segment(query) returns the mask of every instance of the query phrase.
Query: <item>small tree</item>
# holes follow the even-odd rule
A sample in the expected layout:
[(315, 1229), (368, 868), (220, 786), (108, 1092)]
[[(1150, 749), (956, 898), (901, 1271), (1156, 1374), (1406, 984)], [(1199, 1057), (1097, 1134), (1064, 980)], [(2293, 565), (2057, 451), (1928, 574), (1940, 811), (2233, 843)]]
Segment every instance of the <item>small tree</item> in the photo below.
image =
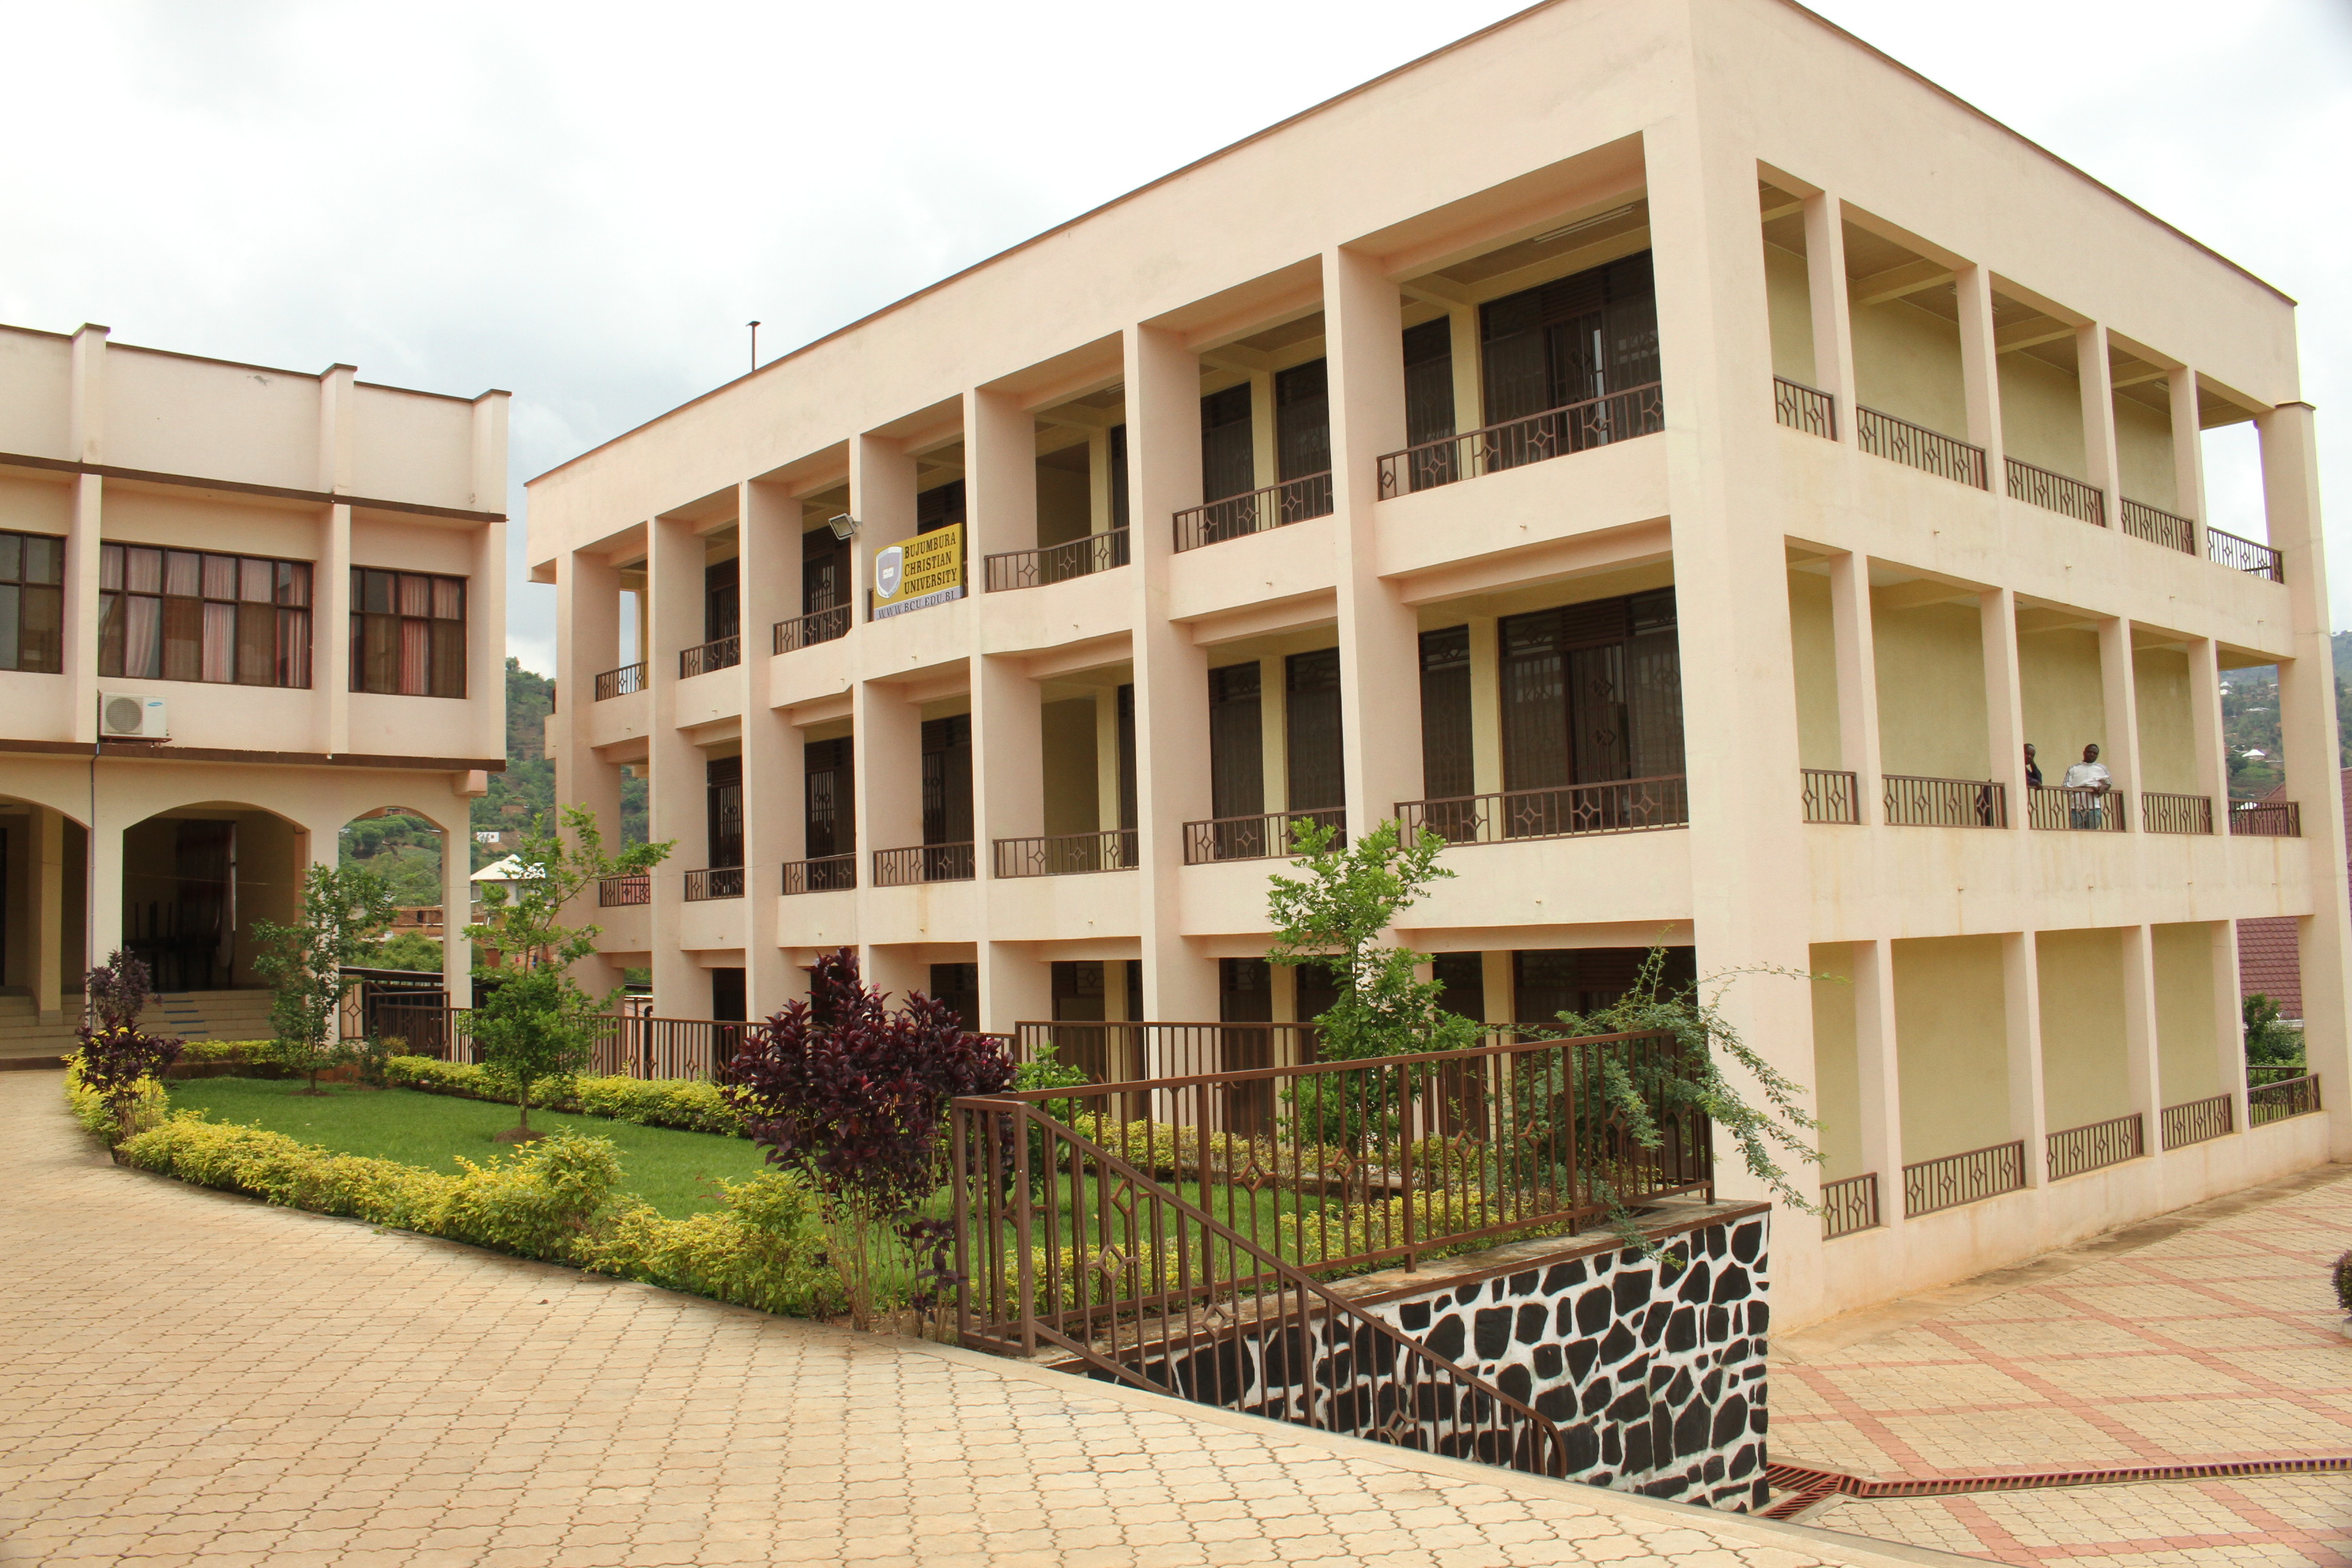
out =
[(855, 952), (847, 947), (821, 958), (814, 972), (811, 999), (793, 1001), (764, 1023), (747, 1029), (742, 1047), (724, 1075), (724, 1092), (771, 1163), (804, 1169), (818, 1191), (856, 1328), (870, 1329), (877, 1317), (877, 1248), (893, 1232), (918, 1256), (930, 1255), (933, 1288), (952, 1279), (938, 1259), (938, 1225), (920, 1211), (944, 1182), (943, 1133), (953, 1098), (1002, 1091), (1014, 1081), (1014, 1068), (1002, 1042), (965, 1032), (949, 1006), (917, 991), (894, 1013), (883, 993), (863, 986)]
[(319, 1095), (318, 1074), (346, 1058), (340, 1037), (339, 1012), (346, 989), (343, 967), (365, 963), (393, 916), (392, 893), (383, 879), (368, 869), (312, 865), (305, 872), (299, 918), (292, 926), (262, 920), (254, 921), (255, 935), (263, 949), (256, 966), (277, 992), (272, 1007), (273, 1053), (281, 1066), (308, 1078), (305, 1094)]
[(79, 1079), (100, 1096), (117, 1119), (117, 1143), (133, 1134), (142, 1088), (178, 1058), (184, 1045), (179, 1038), (147, 1034), (137, 1022), (152, 995), (150, 975), (143, 963), (123, 950), (115, 951), (103, 967), (89, 971), (85, 978), (87, 1007), (84, 1022), (76, 1030), (80, 1043), (74, 1065)]
[(2301, 1063), (2304, 1044), (2298, 1032), (2282, 1022), (2279, 1004), (2260, 992), (2244, 997), (2242, 1004), (2246, 1062), (2257, 1066), (2288, 1066)]
[(472, 1013), (471, 1028), (485, 1065), (516, 1100), (520, 1124), (499, 1137), (500, 1142), (530, 1142), (528, 1111), (536, 1089), (575, 1075), (588, 1065), (593, 1053), (596, 1015), (615, 1005), (621, 991), (593, 998), (575, 981), (568, 967), (593, 954), (600, 927), (564, 925), (568, 907), (590, 887), (606, 879), (647, 873), (669, 853), (670, 842), (626, 847), (616, 858), (607, 853), (593, 812), (574, 805), (562, 809), (560, 829), (542, 814), (522, 836), (515, 856), (524, 873), (510, 883), (489, 883), (483, 891), (483, 920), (464, 929), (468, 940), (498, 948), (509, 961), (497, 986)]

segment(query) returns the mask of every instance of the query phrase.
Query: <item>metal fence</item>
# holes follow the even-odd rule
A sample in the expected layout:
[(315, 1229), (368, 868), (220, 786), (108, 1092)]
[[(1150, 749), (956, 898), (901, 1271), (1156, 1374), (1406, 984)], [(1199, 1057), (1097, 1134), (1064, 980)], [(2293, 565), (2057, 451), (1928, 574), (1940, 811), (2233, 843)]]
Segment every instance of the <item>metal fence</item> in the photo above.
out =
[(2209, 526), (2205, 529), (2208, 559), (2215, 563), (2277, 582), (2284, 582), (2283, 559), (2280, 552), (2271, 546)]
[(1331, 514), (1334, 503), (1331, 476), (1327, 470), (1173, 513), (1174, 549), (1181, 552)]
[(1835, 398), (1824, 391), (1775, 375), (1775, 414), (1778, 424), (1835, 441)]
[(1088, 833), (993, 840), (993, 875), (1000, 878), (1054, 876), (1135, 869), (1139, 864), (1138, 829), (1117, 829)]
[(599, 701), (644, 690), (646, 686), (647, 666), (639, 662), (598, 674), (593, 681), (593, 700)]
[(2127, 826), (2127, 806), (2125, 797), (2117, 792), (2049, 786), (2027, 791), (2029, 824), (2035, 830), (2052, 830), (2123, 832)]
[(1857, 774), (1852, 771), (1801, 769), (1803, 820), (1809, 823), (1857, 825), (1861, 824)]
[(1112, 1021), (1108, 1022), (1017, 1022), (1012, 1037), (1016, 1060), (1026, 1064), (1051, 1052), (1055, 1059), (1083, 1070), (1094, 1083), (1199, 1075), (1298, 1065), (1314, 1060), (1319, 1031), (1313, 1023)]
[(1478, 844), (1561, 837), (1633, 832), (1688, 826), (1687, 782), (1681, 774), (1648, 778), (1396, 804), (1397, 812), (1407, 832), (1433, 831), (1452, 844)]
[(1345, 812), (1341, 807), (1310, 811), (1269, 813), (1255, 816), (1187, 822), (1183, 826), (1185, 864), (1191, 865), (1223, 861), (1289, 857), (1294, 851), (1293, 823), (1307, 822), (1339, 830), (1333, 847), (1345, 845)]
[(679, 656), (679, 679), (689, 679), (702, 674), (737, 666), (740, 661), (740, 636), (730, 636), (681, 650)]
[(647, 873), (604, 879), (598, 884), (598, 900), (600, 907), (609, 908), (648, 905), (651, 901), (651, 879)]
[(1129, 535), (1125, 528), (1116, 528), (1051, 546), (987, 555), (982, 559), (986, 592), (1008, 591), (1050, 584), (1129, 565), (1130, 557)]
[(1915, 1217), (1989, 1198), (2025, 1187), (2025, 1145), (2019, 1140), (1906, 1165), (1904, 1171), (1906, 1217)]
[(2011, 458), (2005, 458), (2008, 494), (2014, 499), (2097, 526), (2105, 526), (2104, 492), (2078, 479)]
[(2210, 835), (2212, 831), (2212, 800), (2206, 795), (2143, 792), (2141, 797), (2143, 832)]
[(1997, 781), (1948, 779), (1909, 775), (1883, 775), (1884, 819), (1888, 825), (1973, 827), (2007, 827), (2005, 786)]
[(2228, 1135), (2234, 1131), (2234, 1099), (2230, 1093), (2223, 1094), (2161, 1110), (2161, 1145), (2168, 1151)]
[(1663, 384), (1654, 383), (1382, 455), (1379, 460), (1379, 495), (1385, 500), (1664, 430)]
[(808, 613), (799, 617), (777, 622), (772, 627), (772, 653), (782, 654), (845, 637), (851, 626), (851, 606), (845, 604)]
[(2144, 1123), (2140, 1113), (2135, 1112), (2126, 1116), (2048, 1133), (2046, 1140), (2046, 1164), (2049, 1179), (2055, 1181), (2142, 1157), (2146, 1153)]
[(2195, 525), (2190, 520), (2124, 496), (2119, 499), (2119, 526), (2122, 532), (2186, 553), (2195, 554)]
[[(596, 1015), (590, 1073), (650, 1079), (708, 1079), (738, 1052), (745, 1025), (740, 1023), (656, 1017), (634, 1013)], [(379, 1010), (379, 1027), (382, 1037), (404, 1040), (407, 1053), (456, 1062), (476, 1062), (480, 1058), (472, 1034), (472, 1009), (388, 1004)]]
[(689, 869), (684, 873), (684, 901), (703, 901), (742, 898), (745, 888), (744, 868), (740, 867)]
[(1985, 449), (1874, 409), (1856, 405), (1856, 443), (1864, 452), (1979, 489), (1988, 488)]
[(1819, 1198), (1824, 1239), (1832, 1239), (1878, 1226), (1881, 1223), (1877, 1175), (1873, 1173), (1822, 1184)]
[(854, 853), (782, 863), (781, 893), (787, 895), (853, 889), (856, 885), (857, 857)]
[(905, 886), (938, 882), (971, 880), (975, 878), (975, 846), (971, 842), (953, 844), (928, 845), (874, 851), (874, 887)]
[(2232, 802), (2227, 813), (2230, 833), (2234, 836), (2300, 837), (2299, 802)]
[(2250, 1089), (2248, 1095), (2250, 1126), (2259, 1126), (2298, 1116), (2315, 1113), (2323, 1110), (2319, 1076), (2308, 1074)]

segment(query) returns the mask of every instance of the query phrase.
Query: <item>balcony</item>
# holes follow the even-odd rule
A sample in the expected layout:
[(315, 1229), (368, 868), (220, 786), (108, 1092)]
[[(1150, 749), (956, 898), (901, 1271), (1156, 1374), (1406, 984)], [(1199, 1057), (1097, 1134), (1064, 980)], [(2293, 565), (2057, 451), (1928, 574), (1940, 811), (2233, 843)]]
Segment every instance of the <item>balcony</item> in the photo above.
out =
[(1808, 823), (1859, 825), (1861, 821), (1857, 776), (1853, 771), (1801, 769), (1803, 820)]
[(951, 844), (928, 845), (874, 851), (873, 886), (880, 888), (973, 880), (975, 877), (975, 845), (970, 842)]
[(2232, 803), (2228, 814), (2230, 833), (2233, 836), (2281, 837), (2300, 837), (2299, 802), (2252, 802), (2241, 801)]
[(2119, 522), (2122, 532), (2185, 553), (2195, 554), (2195, 526), (2189, 520), (2126, 497), (2119, 502)]
[(772, 653), (782, 654), (845, 637), (851, 626), (851, 606), (843, 605), (810, 613), (803, 616), (775, 623), (772, 633)]
[(857, 857), (853, 853), (782, 863), (781, 893), (787, 896), (816, 892), (853, 890), (856, 885)]
[(2168, 1151), (2228, 1135), (2235, 1131), (2233, 1098), (2229, 1092), (2204, 1100), (2163, 1109), (2160, 1115), (2162, 1147)]
[(2275, 582), (2284, 582), (2283, 557), (2274, 548), (2209, 526), (2206, 531), (2208, 558), (2213, 563)]
[(593, 700), (601, 701), (646, 690), (647, 682), (647, 667), (643, 661), (596, 675), (593, 684)]
[(598, 885), (599, 907), (607, 908), (649, 905), (651, 901), (651, 879), (647, 874), (603, 879)]
[(2007, 827), (2005, 785), (1990, 780), (1960, 780), (1886, 773), (1883, 776), (1885, 820), (1889, 826), (1922, 826), (1968, 827)]
[(744, 894), (745, 876), (743, 867), (689, 869), (685, 874), (684, 899), (688, 903), (741, 898)]
[(1138, 830), (1116, 829), (1085, 834), (994, 839), (992, 874), (999, 879), (1068, 875), (1136, 869), (1139, 864)]
[(1181, 552), (1331, 514), (1334, 505), (1330, 473), (1326, 471), (1173, 513), (1174, 549)]
[[(1055, 584), (1129, 565), (1130, 557), (1129, 535), (1124, 528), (1118, 528), (1048, 547), (992, 554), (983, 557), (984, 588), (987, 592), (1011, 591)], [(1325, 511), (1329, 510), (1327, 493)]]
[(1445, 437), (1382, 456), (1379, 460), (1379, 495), (1384, 500), (1657, 432), (1664, 429), (1662, 383), (1654, 383), (1457, 436)]
[(2009, 497), (2097, 526), (2105, 527), (2105, 497), (2101, 490), (2084, 482), (2009, 457), (2005, 461)]
[(1186, 865), (1289, 857), (1295, 853), (1292, 823), (1306, 822), (1336, 829), (1335, 848), (1345, 845), (1345, 812), (1341, 807), (1318, 810), (1275, 813), (1184, 823), (1184, 856)]
[(1875, 1173), (1822, 1184), (1819, 1202), (1824, 1239), (1833, 1239), (1879, 1226), (1883, 1223), (1880, 1215), (1878, 1181)]
[(2144, 1121), (2137, 1111), (2126, 1116), (2047, 1134), (2046, 1153), (2048, 1178), (2055, 1181), (2143, 1157), (2146, 1153)]
[(2316, 1113), (2323, 1110), (2318, 1075), (2309, 1074), (2252, 1087), (2248, 1091), (2250, 1126), (2262, 1126), (2290, 1118)]
[(2021, 1140), (1906, 1165), (1904, 1171), (1906, 1218), (1913, 1218), (2025, 1188), (2025, 1143)]
[(1396, 810), (1407, 832), (1433, 831), (1453, 846), (1644, 831), (1688, 826), (1687, 781), (1681, 774), (1650, 778), (1501, 793), (1447, 799), (1397, 803)]
[(2148, 833), (2210, 835), (2212, 831), (2212, 801), (2208, 796), (2152, 792), (2142, 792), (2142, 830)]
[(2027, 790), (2029, 825), (2035, 830), (2126, 832), (2127, 811), (2123, 796), (2117, 792), (2055, 786)]
[(1988, 488), (1987, 456), (1982, 448), (1874, 409), (1857, 405), (1856, 443), (1866, 453), (1981, 489)]
[(695, 647), (682, 649), (679, 656), (679, 677), (683, 679), (736, 666), (740, 662), (740, 636), (729, 636)]
[(1834, 397), (1826, 392), (1775, 375), (1775, 416), (1781, 426), (1834, 441), (1836, 437)]

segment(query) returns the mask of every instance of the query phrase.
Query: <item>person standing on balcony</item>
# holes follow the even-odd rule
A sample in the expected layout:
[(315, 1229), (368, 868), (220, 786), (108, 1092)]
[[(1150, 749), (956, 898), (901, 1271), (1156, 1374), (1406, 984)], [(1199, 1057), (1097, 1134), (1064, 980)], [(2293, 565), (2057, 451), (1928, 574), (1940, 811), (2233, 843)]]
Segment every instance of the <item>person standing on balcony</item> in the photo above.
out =
[(2028, 742), (2023, 747), (2024, 767), (2026, 782), (2029, 790), (2043, 788), (2043, 779), (2038, 765), (2036, 746)]
[(2081, 762), (2069, 767), (2062, 784), (2067, 792), (2073, 828), (2080, 830), (2095, 830), (2104, 826), (2104, 797), (2113, 789), (2110, 771), (2097, 760), (2101, 750), (2095, 742), (2085, 745)]

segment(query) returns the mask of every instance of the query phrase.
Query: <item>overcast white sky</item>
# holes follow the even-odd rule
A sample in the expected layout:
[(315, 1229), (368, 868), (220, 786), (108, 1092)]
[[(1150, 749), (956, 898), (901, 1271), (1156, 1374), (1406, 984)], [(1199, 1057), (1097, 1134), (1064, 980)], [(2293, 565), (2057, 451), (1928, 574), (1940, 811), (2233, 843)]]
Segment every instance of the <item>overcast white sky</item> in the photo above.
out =
[[(1519, 7), (1379, 0), (1186, 0), (1183, 5), (907, 4), (858, 5), (293, 0), (0, 0), (0, 33), (16, 62), (0, 121), (0, 321), (57, 331), (100, 321), (121, 341), (307, 370), (351, 361), (366, 379), (469, 395), (492, 384), (513, 390), (511, 649), (535, 668), (552, 668), (553, 591), (521, 582), (522, 480), (740, 372), (748, 318), (761, 318), (764, 359)], [(1983, 0), (1958, 8), (1904, 0), (1819, 0), (1822, 12), (2212, 246), (2301, 300), (2305, 395), (2320, 406), (2338, 552), (2352, 536), (2352, 0)], [(2244, 470), (2221, 462), (2214, 474), (2215, 522), (2258, 533)], [(2352, 556), (2338, 557), (2336, 624), (2352, 623)]]

